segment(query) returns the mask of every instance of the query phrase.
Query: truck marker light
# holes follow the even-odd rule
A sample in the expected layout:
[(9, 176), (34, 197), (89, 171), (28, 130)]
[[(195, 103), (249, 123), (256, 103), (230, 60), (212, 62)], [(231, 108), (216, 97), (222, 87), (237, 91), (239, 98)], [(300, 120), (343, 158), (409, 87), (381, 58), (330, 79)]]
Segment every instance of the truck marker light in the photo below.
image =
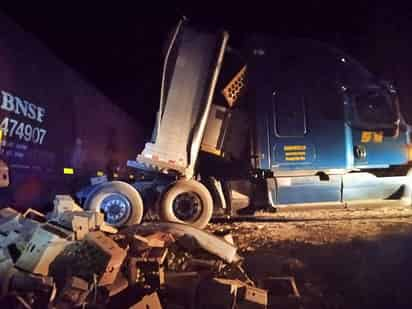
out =
[(73, 175), (74, 173), (74, 169), (72, 168), (64, 168), (63, 171), (64, 174), (67, 175)]
[(117, 173), (113, 173), (113, 177), (116, 178), (120, 177), (119, 176)]

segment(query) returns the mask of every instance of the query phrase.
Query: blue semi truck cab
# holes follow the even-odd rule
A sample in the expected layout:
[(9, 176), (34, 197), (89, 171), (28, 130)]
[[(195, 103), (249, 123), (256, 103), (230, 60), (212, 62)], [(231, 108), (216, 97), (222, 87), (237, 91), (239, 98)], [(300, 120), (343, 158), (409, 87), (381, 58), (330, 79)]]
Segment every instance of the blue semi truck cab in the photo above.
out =
[(77, 196), (86, 208), (104, 211), (108, 222), (116, 226), (139, 223), (147, 210), (152, 209), (158, 212), (162, 220), (188, 223), (203, 228), (214, 215), (232, 216), (263, 208), (272, 210), (305, 205), (335, 205), (342, 208), (348, 201), (398, 199), (410, 204), (409, 171), (411, 158), (410, 137), (411, 129), (402, 117), (395, 88), (389, 83), (377, 78), (356, 61), (341, 51), (322, 43), (303, 39), (280, 40), (268, 37), (252, 36), (247, 38), (241, 49), (235, 49), (229, 45), (229, 33), (208, 33), (180, 22), (171, 36), (164, 60), (159, 110), (152, 140), (147, 143), (143, 151), (128, 164), (142, 173), (140, 179), (130, 183), (118, 181), (96, 184), (80, 192)]
[[(281, 46), (268, 47), (251, 66), (251, 87), (255, 90), (256, 120), (259, 132), (259, 142), (267, 156), (258, 163), (260, 168), (289, 171), (293, 169), (302, 170), (317, 170), (342, 169), (347, 171), (358, 168), (386, 168), (392, 165), (405, 165), (408, 161), (406, 148), (409, 129), (401, 117), (396, 91), (390, 84), (378, 80), (358, 63), (346, 55), (325, 45), (307, 40), (295, 40), (291, 42), (283, 42)], [(286, 54), (281, 52), (286, 49)]]
[(360, 64), (342, 52), (321, 43), (308, 40), (292, 40), (281, 42), (256, 42), (250, 68), (250, 88), (253, 93), (253, 103), (256, 107), (256, 169), (272, 171), (276, 184), (270, 186), (270, 195), (274, 204), (311, 203), (365, 199), (390, 198), (406, 179), (384, 176), (404, 176), (408, 173), (410, 157), (410, 128), (401, 116), (397, 93), (393, 86), (376, 78)]

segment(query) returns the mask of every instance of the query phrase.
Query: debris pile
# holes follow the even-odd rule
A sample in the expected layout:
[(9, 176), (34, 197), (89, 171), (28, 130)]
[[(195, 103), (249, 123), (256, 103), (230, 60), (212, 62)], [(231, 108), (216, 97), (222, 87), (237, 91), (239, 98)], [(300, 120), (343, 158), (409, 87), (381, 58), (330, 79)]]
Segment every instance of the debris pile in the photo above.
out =
[(194, 308), (266, 308), (271, 299), (268, 290), (256, 287), (246, 274), (241, 265), (242, 260), (229, 237), (219, 237), (186, 225), (175, 223), (155, 222), (138, 225), (119, 230), (105, 224), (102, 213), (84, 211), (68, 196), (56, 196), (53, 211), (46, 216), (31, 209), (22, 214), (10, 208), (0, 209), (0, 308), (7, 308), (68, 308), (77, 307), (100, 308)]

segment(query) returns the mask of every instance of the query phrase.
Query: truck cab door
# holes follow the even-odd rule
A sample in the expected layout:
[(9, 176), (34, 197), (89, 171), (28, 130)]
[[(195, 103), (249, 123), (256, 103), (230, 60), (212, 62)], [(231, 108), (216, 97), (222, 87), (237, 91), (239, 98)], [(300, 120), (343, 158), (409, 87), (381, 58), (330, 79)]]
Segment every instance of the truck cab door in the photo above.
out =
[(305, 98), (302, 92), (294, 88), (285, 88), (274, 91), (272, 95), (272, 116), (269, 122), (269, 136), (271, 148), (271, 156), (272, 168), (290, 169), (301, 168), (302, 164), (307, 164), (313, 161), (315, 155), (313, 147), (307, 140), (306, 136), (307, 132), (307, 122), (305, 102)]
[(272, 100), (273, 100), (275, 131), (277, 136), (294, 137), (303, 137), (306, 133), (306, 122), (304, 101), (304, 97), (300, 94), (290, 90), (281, 91), (273, 93)]

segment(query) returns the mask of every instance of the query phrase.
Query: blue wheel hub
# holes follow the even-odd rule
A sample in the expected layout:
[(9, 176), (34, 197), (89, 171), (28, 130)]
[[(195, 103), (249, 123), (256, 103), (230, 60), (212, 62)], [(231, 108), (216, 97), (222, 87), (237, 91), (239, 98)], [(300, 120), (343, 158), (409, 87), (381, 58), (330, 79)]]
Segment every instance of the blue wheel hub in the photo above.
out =
[(131, 204), (129, 200), (124, 195), (117, 193), (111, 193), (103, 199), (100, 206), (100, 210), (105, 213), (105, 221), (109, 224), (116, 226), (119, 226), (125, 223), (129, 218), (131, 214)]

